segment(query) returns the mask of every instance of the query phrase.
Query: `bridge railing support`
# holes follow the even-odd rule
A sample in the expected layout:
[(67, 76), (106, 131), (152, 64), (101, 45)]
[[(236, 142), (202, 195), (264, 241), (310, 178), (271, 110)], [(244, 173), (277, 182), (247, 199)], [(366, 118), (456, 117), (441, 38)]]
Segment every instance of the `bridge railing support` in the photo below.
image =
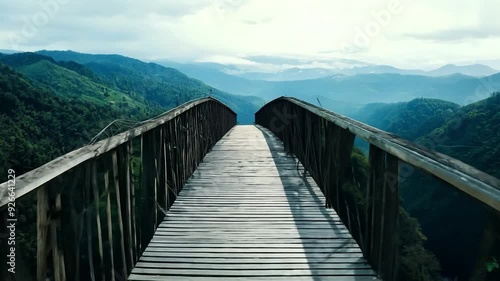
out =
[[(286, 150), (294, 154), (318, 184), (326, 197), (326, 207), (333, 207), (358, 243), (368, 261), (383, 279), (389, 281), (398, 280), (399, 259), (400, 169), (402, 164), (407, 163), (450, 184), (462, 192), (476, 199), (498, 217), (500, 210), (500, 184), (499, 180), (453, 158), (419, 147), (412, 143), (385, 132), (294, 98), (282, 97), (270, 102), (262, 107), (255, 115), (256, 123), (270, 130), (283, 141)], [(369, 163), (366, 187), (361, 187), (362, 195), (349, 192), (349, 184), (360, 185), (353, 176), (351, 157), (355, 136), (365, 140), (370, 144)]]
[[(16, 202), (27, 200), (36, 205), (36, 229), (34, 234), (36, 238), (36, 281), (91, 280), (125, 280), (153, 236), (156, 229), (186, 182), (210, 148), (236, 124), (236, 114), (228, 107), (213, 98), (204, 98), (187, 103), (169, 111), (161, 116), (123, 133), (71, 152), (15, 179)], [(0, 216), (7, 216), (9, 198), (7, 182), (0, 185)], [(6, 256), (2, 255), (2, 264)]]

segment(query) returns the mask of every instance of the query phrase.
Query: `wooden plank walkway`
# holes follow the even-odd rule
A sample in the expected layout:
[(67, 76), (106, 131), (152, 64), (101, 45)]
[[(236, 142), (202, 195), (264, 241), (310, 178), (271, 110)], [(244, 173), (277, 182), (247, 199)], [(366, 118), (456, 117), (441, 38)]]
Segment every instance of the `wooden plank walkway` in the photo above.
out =
[(303, 176), (303, 168), (294, 158), (286, 155), (281, 142), (264, 129), (253, 126), (236, 126), (222, 139), (205, 158), (189, 181), (157, 230), (151, 242), (129, 277), (129, 280), (192, 280), (196, 281), (213, 280), (280, 280), (287, 281), (304, 280), (365, 281), (378, 279), (363, 257), (360, 249), (338, 217), (334, 210), (324, 208), (324, 199), (320, 190), (311, 178)]

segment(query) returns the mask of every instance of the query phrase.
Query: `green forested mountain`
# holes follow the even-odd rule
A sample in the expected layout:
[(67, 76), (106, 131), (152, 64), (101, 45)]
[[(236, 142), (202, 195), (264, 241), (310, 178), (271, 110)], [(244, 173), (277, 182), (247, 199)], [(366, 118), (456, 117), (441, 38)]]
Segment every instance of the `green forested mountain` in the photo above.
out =
[[(0, 129), (2, 133), (0, 137), (0, 169), (6, 170), (13, 167), (19, 175), (47, 162), (58, 156), (88, 143), (91, 138), (112, 120), (130, 116), (130, 112), (109, 107), (109, 106), (81, 99), (69, 99), (59, 96), (48, 88), (43, 89), (32, 85), (30, 80), (5, 65), (0, 64)], [(147, 114), (134, 114), (134, 118), (141, 119), (146, 118)]]
[(444, 123), (451, 115), (459, 110), (460, 106), (454, 103), (436, 99), (429, 99), (419, 98), (409, 102), (405, 102), (389, 104), (369, 104), (365, 106), (352, 116), (354, 118), (360, 121), (410, 140), (414, 140), (419, 137), (422, 136), (443, 125)]
[(33, 53), (20, 53), (0, 58), (0, 61), (12, 67), (32, 80), (35, 85), (41, 88), (45, 88), (52, 91), (60, 97), (72, 100), (85, 100), (96, 104), (107, 105), (113, 108), (120, 110), (130, 117), (139, 113), (149, 117), (164, 111), (164, 108), (157, 104), (149, 101), (140, 95), (127, 94), (105, 83), (95, 74), (89, 69), (84, 66), (74, 62), (58, 62), (49, 57)]
[[(228, 104), (241, 114), (240, 121), (249, 123), (253, 118), (253, 114), (261, 101), (253, 98), (242, 98), (221, 92), (211, 88), (196, 80), (189, 78), (176, 70), (119, 56), (97, 56), (97, 60), (84, 65), (74, 61), (59, 61), (51, 57), (34, 53), (20, 53), (0, 56), (0, 62), (13, 68), (2, 65), (1, 103), (0, 108), (1, 128), (4, 133), (0, 139), (0, 159), (4, 168), (13, 166), (19, 174), (32, 169), (64, 153), (88, 143), (91, 138), (104, 127), (115, 119), (145, 120), (184, 102), (211, 94)], [(60, 54), (77, 54), (72, 52), (61, 52)], [(84, 57), (95, 57), (90, 55), (79, 54)]]
[(489, 98), (467, 106), (463, 107), (456, 113), (446, 120), (444, 124), (430, 133), (418, 138), (417, 142), (454, 157), (500, 179), (500, 94), (496, 93)]
[(82, 64), (93, 72), (108, 85), (121, 91), (132, 95), (136, 94), (142, 96), (147, 100), (155, 103), (162, 107), (172, 107), (193, 99), (210, 95), (224, 102), (233, 108), (238, 114), (238, 118), (239, 122), (248, 124), (253, 123), (253, 114), (265, 102), (259, 98), (253, 97), (232, 95), (210, 87), (198, 80), (192, 79), (175, 69), (166, 67), (153, 63), (146, 63), (139, 60), (117, 55), (96, 55), (84, 54), (68, 51), (40, 51), (39, 53), (53, 58), (59, 61), (73, 61)]

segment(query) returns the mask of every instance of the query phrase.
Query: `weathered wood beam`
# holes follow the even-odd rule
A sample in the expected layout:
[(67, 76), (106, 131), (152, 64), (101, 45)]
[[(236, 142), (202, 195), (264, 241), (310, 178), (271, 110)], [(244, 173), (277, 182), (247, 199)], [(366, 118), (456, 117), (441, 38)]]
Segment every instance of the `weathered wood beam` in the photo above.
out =
[(386, 132), (341, 115), (332, 112), (318, 107), (306, 102), (290, 97), (281, 97), (270, 102), (260, 109), (255, 115), (261, 119), (259, 115), (264, 113), (278, 103), (285, 101), (292, 103), (345, 129), (405, 162), (423, 170), (449, 183), (458, 189), (498, 211), (500, 211), (500, 180), (456, 159), (446, 155), (418, 146), (413, 143)]

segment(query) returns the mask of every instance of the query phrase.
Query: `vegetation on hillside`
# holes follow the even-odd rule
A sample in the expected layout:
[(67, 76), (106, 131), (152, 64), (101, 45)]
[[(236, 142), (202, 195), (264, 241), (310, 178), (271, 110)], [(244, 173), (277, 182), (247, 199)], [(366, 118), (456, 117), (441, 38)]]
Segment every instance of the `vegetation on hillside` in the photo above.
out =
[(153, 63), (146, 63), (139, 60), (117, 55), (96, 55), (84, 54), (68, 51), (42, 51), (38, 54), (49, 56), (59, 61), (73, 61), (83, 65), (94, 73), (108, 86), (119, 90), (132, 96), (139, 96), (162, 107), (170, 108), (196, 98), (205, 97), (210, 95), (224, 102), (232, 108), (238, 115), (238, 120), (240, 123), (249, 124), (253, 123), (254, 113), (265, 102), (257, 97), (241, 96), (229, 94), (208, 86), (198, 80), (192, 79), (175, 69), (166, 67)]
[(37, 167), (49, 161), (62, 154), (87, 144), (91, 138), (105, 126), (114, 119), (131, 116), (138, 120), (149, 116), (145, 114), (133, 114), (122, 109), (118, 110), (105, 105), (78, 99), (68, 99), (57, 95), (49, 90), (34, 87), (27, 78), (0, 63), (0, 126), (2, 133), (0, 137), (0, 170), (5, 171), (9, 168), (15, 169), (17, 174), (21, 174)]
[(459, 110), (460, 106), (454, 103), (436, 99), (429, 99), (419, 98), (411, 101), (391, 104), (371, 104), (367, 105), (356, 113), (353, 117), (358, 120), (383, 130), (396, 134), (401, 137), (406, 139), (413, 140), (428, 133), (442, 125), (451, 115)]

